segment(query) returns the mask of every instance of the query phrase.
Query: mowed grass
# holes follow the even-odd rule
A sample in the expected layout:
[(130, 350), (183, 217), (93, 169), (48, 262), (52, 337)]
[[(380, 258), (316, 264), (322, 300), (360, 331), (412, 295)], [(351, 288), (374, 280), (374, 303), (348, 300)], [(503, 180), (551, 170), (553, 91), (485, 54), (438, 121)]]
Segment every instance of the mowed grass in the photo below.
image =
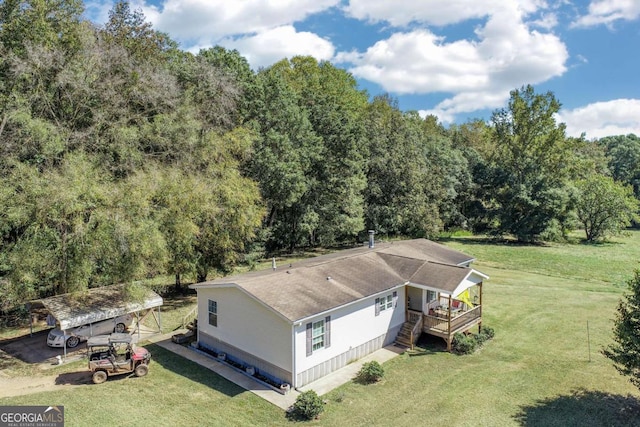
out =
[[(65, 426), (138, 426), (142, 425), (165, 426), (220, 426), (249, 425), (274, 425), (276, 420), (283, 420), (283, 412), (257, 396), (197, 365), (155, 345), (147, 345), (153, 356), (149, 374), (142, 378), (123, 376), (110, 378), (105, 384), (92, 385), (89, 371), (83, 385), (69, 389), (0, 399), (0, 405), (63, 405), (65, 409)], [(65, 374), (59, 376), (64, 383)]]
[[(348, 383), (325, 395), (326, 411), (309, 425), (343, 426), (386, 425), (403, 426), (510, 426), (626, 426), (640, 425), (640, 393), (601, 353), (602, 348), (612, 342), (612, 323), (618, 302), (640, 258), (640, 232), (633, 232), (628, 236), (603, 245), (563, 244), (528, 246), (496, 244), (473, 238), (452, 239), (445, 244), (476, 257), (475, 268), (491, 276), (484, 286), (484, 324), (495, 329), (496, 337), (475, 354), (460, 357), (445, 352), (443, 340), (426, 339), (418, 349), (400, 356), (385, 364), (385, 377), (380, 383), (369, 385)], [(0, 400), (0, 405), (19, 404), (65, 404), (67, 425), (131, 425), (146, 421), (159, 425), (195, 426), (200, 425), (289, 425), (283, 411), (194, 364), (154, 346), (149, 346), (154, 358), (150, 374), (143, 378), (112, 379), (100, 386), (88, 385), (66, 391), (43, 393)]]

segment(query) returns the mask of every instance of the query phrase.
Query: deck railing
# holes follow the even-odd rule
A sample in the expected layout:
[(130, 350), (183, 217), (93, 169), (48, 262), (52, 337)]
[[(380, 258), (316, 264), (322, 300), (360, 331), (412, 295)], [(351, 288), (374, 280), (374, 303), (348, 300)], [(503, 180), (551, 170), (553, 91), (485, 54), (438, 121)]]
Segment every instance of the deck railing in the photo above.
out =
[(420, 311), (416, 311), (409, 309), (408, 312), (408, 322), (414, 324), (419, 321), (422, 316), (422, 312)]
[(197, 311), (198, 307), (197, 304), (183, 317), (182, 322), (182, 329), (186, 328), (188, 323), (197, 318), (198, 314)]
[(481, 317), (481, 306), (477, 306), (470, 310), (457, 315), (450, 316), (444, 316), (424, 315), (424, 329), (434, 329), (446, 333), (453, 333), (458, 329), (471, 322)]
[(422, 331), (423, 325), (423, 316), (421, 312), (417, 312), (409, 311), (409, 321), (413, 323), (413, 326), (411, 334), (411, 339), (412, 347), (416, 343)]

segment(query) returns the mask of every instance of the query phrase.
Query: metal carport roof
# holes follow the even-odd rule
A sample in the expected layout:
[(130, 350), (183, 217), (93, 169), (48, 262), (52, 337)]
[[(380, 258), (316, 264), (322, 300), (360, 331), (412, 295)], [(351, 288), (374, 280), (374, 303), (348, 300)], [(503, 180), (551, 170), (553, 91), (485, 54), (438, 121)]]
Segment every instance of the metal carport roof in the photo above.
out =
[(61, 330), (66, 330), (74, 327), (109, 319), (122, 315), (158, 307), (163, 304), (163, 298), (150, 289), (141, 286), (136, 289), (135, 297), (129, 296), (125, 284), (120, 284), (90, 289), (88, 291), (58, 295), (40, 300), (47, 310), (57, 321)]

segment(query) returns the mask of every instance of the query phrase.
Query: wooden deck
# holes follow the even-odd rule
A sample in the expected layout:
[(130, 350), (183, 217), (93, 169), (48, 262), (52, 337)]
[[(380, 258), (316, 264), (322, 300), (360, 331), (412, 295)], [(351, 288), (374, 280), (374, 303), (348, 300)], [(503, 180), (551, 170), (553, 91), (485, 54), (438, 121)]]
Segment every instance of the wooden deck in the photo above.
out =
[(445, 339), (447, 343), (447, 349), (451, 351), (451, 344), (454, 334), (465, 332), (477, 325), (481, 325), (482, 319), (482, 306), (478, 305), (472, 309), (467, 311), (455, 313), (448, 313), (441, 315), (423, 315), (423, 325), (422, 332)]

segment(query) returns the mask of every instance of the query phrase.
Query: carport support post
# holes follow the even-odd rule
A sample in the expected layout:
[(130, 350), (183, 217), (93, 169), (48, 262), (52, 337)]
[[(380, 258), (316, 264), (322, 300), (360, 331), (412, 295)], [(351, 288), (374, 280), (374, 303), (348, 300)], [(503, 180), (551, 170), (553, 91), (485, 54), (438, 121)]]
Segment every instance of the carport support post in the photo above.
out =
[(26, 308), (29, 314), (30, 326), (30, 336), (34, 335), (33, 334), (33, 317), (31, 311), (31, 305), (28, 301), (28, 303), (26, 303)]
[(64, 342), (63, 346), (64, 348), (64, 358), (66, 362), (67, 353), (67, 349), (66, 344), (67, 341), (66, 338), (67, 338), (66, 334), (66, 330), (63, 330), (63, 336)]

